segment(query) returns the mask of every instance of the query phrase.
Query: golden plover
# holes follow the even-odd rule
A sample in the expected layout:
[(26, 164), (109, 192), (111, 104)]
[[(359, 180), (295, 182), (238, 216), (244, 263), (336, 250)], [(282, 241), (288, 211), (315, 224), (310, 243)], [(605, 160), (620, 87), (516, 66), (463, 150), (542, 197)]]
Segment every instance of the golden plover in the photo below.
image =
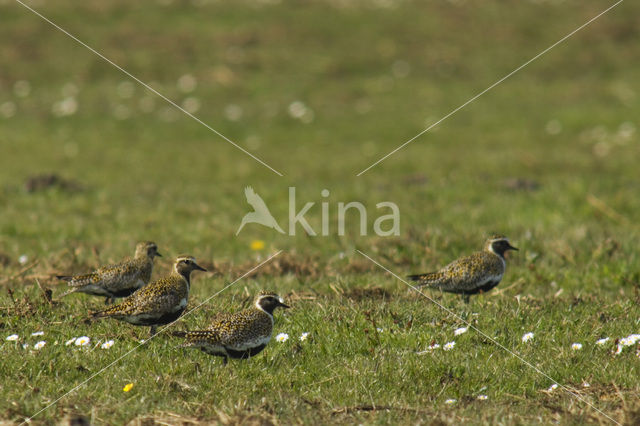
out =
[(206, 330), (172, 332), (174, 336), (183, 337), (187, 342), (180, 347), (200, 348), (204, 352), (211, 355), (223, 357), (223, 363), (226, 364), (228, 358), (241, 359), (249, 358), (256, 355), (262, 351), (270, 340), (273, 328), (273, 312), (277, 307), (289, 308), (276, 293), (262, 292), (256, 298), (254, 307), (233, 314), (223, 313), (217, 315)]
[(173, 322), (183, 313), (187, 305), (190, 289), (190, 275), (193, 270), (207, 271), (198, 265), (192, 256), (182, 255), (177, 257), (171, 274), (147, 285), (125, 299), (121, 303), (99, 312), (91, 313), (93, 318), (109, 317), (124, 321), (134, 325), (151, 326), (150, 335), (154, 336), (157, 326)]
[(127, 259), (117, 264), (102, 267), (89, 274), (69, 276), (57, 276), (57, 278), (68, 282), (72, 289), (64, 293), (60, 297), (77, 292), (106, 297), (105, 304), (111, 303), (117, 298), (127, 297), (150, 281), (152, 273), (154, 256), (161, 256), (155, 243), (148, 241), (137, 243), (134, 259)]
[(463, 296), (464, 301), (468, 303), (470, 295), (486, 292), (498, 285), (504, 275), (506, 264), (504, 255), (507, 250), (519, 250), (511, 245), (509, 241), (505, 236), (494, 236), (486, 241), (484, 250), (456, 260), (436, 272), (408, 276), (412, 281), (417, 281), (419, 286), (424, 285), (447, 292), (459, 294)]

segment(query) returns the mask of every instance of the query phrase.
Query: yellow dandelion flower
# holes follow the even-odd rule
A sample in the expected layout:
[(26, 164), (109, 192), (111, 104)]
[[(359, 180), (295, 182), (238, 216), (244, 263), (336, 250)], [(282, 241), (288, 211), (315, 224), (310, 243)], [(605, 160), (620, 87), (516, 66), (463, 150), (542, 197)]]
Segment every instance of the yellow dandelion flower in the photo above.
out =
[(134, 384), (133, 383), (129, 383), (125, 385), (123, 389), (124, 392), (128, 392), (133, 388)]
[(252, 240), (250, 244), (250, 249), (255, 251), (264, 249), (265, 245), (265, 242), (262, 240)]

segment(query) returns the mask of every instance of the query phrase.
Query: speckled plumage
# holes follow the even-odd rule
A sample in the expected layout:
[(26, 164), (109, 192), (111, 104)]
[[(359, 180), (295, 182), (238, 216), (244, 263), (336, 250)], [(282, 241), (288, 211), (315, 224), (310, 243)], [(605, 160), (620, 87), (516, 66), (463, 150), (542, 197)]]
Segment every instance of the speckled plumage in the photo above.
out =
[(228, 358), (244, 359), (254, 356), (261, 352), (270, 340), (273, 328), (273, 310), (278, 307), (289, 308), (276, 293), (262, 293), (256, 298), (254, 307), (233, 314), (221, 313), (216, 315), (207, 329), (172, 333), (176, 336), (185, 338), (186, 342), (182, 347), (200, 348), (204, 352), (211, 355), (223, 357), (225, 365)]
[(57, 276), (57, 278), (68, 282), (72, 289), (64, 293), (60, 297), (77, 292), (106, 297), (105, 303), (113, 302), (115, 298), (127, 297), (148, 283), (152, 274), (154, 256), (161, 256), (157, 250), (157, 246), (154, 242), (145, 241), (137, 244), (134, 259), (128, 259), (116, 264), (101, 267), (92, 273), (72, 276)]
[(506, 264), (503, 254), (508, 250), (518, 250), (511, 246), (508, 239), (502, 236), (495, 236), (486, 241), (484, 250), (456, 260), (436, 272), (408, 276), (412, 280), (417, 281), (419, 286), (426, 286), (447, 292), (461, 294), (467, 302), (470, 295), (486, 292), (498, 285), (504, 275)]
[(153, 335), (157, 326), (167, 324), (176, 320), (184, 311), (187, 305), (190, 289), (190, 275), (193, 270), (200, 270), (205, 271), (205, 269), (196, 264), (195, 259), (190, 256), (185, 255), (177, 257), (172, 274), (151, 283), (137, 291), (120, 303), (107, 309), (92, 314), (93, 318), (109, 317), (124, 321), (134, 325), (151, 326), (151, 334)]

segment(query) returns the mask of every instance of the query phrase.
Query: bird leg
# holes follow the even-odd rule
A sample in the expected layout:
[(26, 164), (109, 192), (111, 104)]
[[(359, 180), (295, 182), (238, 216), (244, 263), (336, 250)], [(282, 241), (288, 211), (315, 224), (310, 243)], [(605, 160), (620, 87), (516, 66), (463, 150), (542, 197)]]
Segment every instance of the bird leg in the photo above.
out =
[(468, 294), (463, 294), (462, 297), (465, 304), (468, 304), (470, 300), (470, 295)]
[(226, 366), (228, 362), (228, 358), (229, 357), (225, 356), (223, 358), (223, 365)]
[(105, 301), (105, 305), (108, 305), (113, 304), (115, 299), (112, 297), (106, 297)]
[(150, 331), (150, 337), (153, 337), (156, 333), (157, 327), (158, 326), (155, 325), (151, 326)]

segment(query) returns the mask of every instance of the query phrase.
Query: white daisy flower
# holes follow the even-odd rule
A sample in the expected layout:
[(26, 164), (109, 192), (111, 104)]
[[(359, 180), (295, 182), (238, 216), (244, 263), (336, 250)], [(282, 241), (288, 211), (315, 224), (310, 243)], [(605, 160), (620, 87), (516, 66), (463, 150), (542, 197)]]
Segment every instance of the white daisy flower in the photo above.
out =
[(31, 333), (31, 336), (40, 336), (44, 335), (44, 332), (42, 331), (39, 331)]
[(555, 135), (559, 134), (562, 130), (562, 125), (557, 119), (553, 119), (546, 123), (545, 129), (549, 135)]
[(24, 255), (19, 256), (18, 261), (22, 266), (28, 262), (28, 256), (26, 254), (22, 254)]
[(288, 111), (290, 116), (294, 118), (301, 118), (306, 114), (308, 109), (304, 103), (300, 101), (293, 101), (288, 107)]
[(114, 340), (110, 340), (103, 343), (102, 342), (101, 348), (104, 349), (108, 349), (114, 345)]
[(574, 350), (581, 350), (583, 346), (581, 343), (574, 343), (571, 345), (571, 349)]
[(445, 402), (445, 404), (449, 404), (450, 405), (456, 403), (457, 401), (456, 399), (450, 398), (452, 399), (447, 399)]
[(275, 337), (276, 341), (280, 342), (281, 343), (285, 342), (288, 340), (289, 336), (287, 333), (280, 333)]
[(623, 345), (624, 346), (631, 346), (635, 344), (639, 339), (640, 341), (640, 334), (632, 334), (628, 336), (619, 340), (619, 343)]
[(610, 339), (609, 337), (605, 337), (607, 338), (602, 338), (596, 341), (596, 345), (603, 345), (607, 343)]
[(452, 341), (447, 343), (443, 346), (443, 350), (448, 351), (454, 348), (454, 347), (456, 343), (455, 341)]
[(616, 355), (621, 353), (623, 348), (623, 345), (619, 344), (618, 343), (615, 353)]
[(76, 341), (76, 339), (78, 338), (74, 337), (65, 342), (65, 345), (68, 346), (72, 344)]
[(478, 395), (477, 399), (480, 400), (487, 400), (488, 398), (488, 396), (486, 395)]
[(585, 382), (581, 385), (585, 388), (589, 388), (590, 386), (591, 385), (587, 382)]
[(16, 341), (20, 338), (19, 337), (17, 334), (13, 334), (6, 337), (7, 342), (8, 341)]
[(558, 388), (558, 384), (554, 384), (556, 383), (552, 384), (547, 390), (549, 392), (551, 392)]
[(0, 105), (0, 115), (4, 118), (10, 118), (14, 116), (16, 112), (17, 108), (15, 103), (11, 101), (8, 101), (1, 104)]
[(441, 347), (441, 345), (437, 343), (432, 343), (428, 348), (429, 350), (433, 350), (437, 349)]
[(122, 98), (127, 99), (132, 97), (134, 93), (135, 89), (135, 87), (133, 83), (129, 81), (123, 81), (117, 85), (116, 90), (117, 94)]
[(376, 328), (376, 329), (378, 333), (381, 333), (385, 330), (382, 328)]
[(46, 345), (46, 341), (39, 341), (34, 345), (34, 349), (38, 350), (42, 348)]
[(22, 345), (23, 349), (27, 349), (29, 346), (30, 345), (26, 343)]
[(303, 332), (300, 337), (299, 336), (300, 341), (304, 341), (307, 340), (309, 333), (310, 332)]
[(196, 113), (200, 108), (201, 104), (199, 100), (195, 97), (190, 96), (190, 97), (185, 98), (182, 105), (184, 109), (188, 112), (192, 114)]
[(75, 339), (75, 345), (78, 346), (85, 346), (89, 344), (90, 342), (90, 338), (86, 336), (82, 336)]
[(57, 102), (52, 105), (52, 112), (55, 116), (60, 117), (68, 116), (72, 115), (76, 113), (78, 109), (78, 103), (74, 96), (69, 96)]
[(454, 331), (454, 335), (460, 335), (467, 332), (468, 331), (468, 327), (463, 327), (459, 328)]
[(242, 117), (244, 112), (242, 107), (236, 104), (228, 104), (224, 109), (224, 114), (227, 119), (234, 122), (240, 120)]
[(526, 342), (534, 338), (534, 333), (532, 332), (528, 332), (522, 336), (522, 342)]
[(177, 87), (181, 92), (186, 93), (192, 92), (197, 86), (197, 80), (193, 75), (189, 74), (184, 74), (178, 79), (177, 83)]

